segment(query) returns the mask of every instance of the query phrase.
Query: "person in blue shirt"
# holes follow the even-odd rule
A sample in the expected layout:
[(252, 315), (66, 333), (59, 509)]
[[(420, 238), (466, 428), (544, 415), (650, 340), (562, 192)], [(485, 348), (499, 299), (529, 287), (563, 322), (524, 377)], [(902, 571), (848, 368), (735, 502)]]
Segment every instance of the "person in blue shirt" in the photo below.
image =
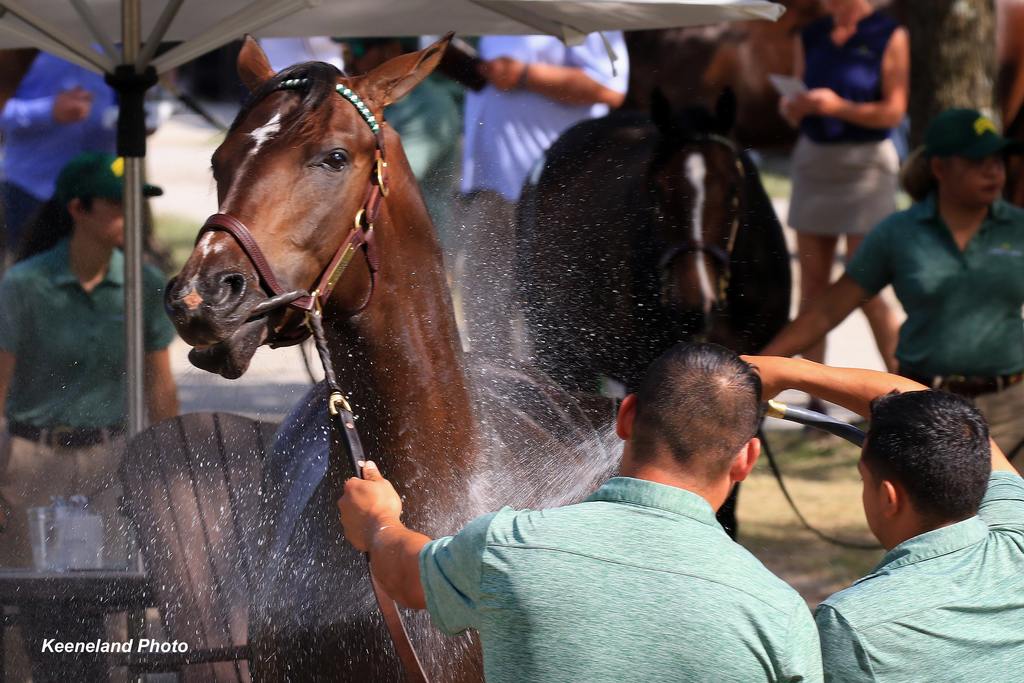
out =
[[(800, 266), (801, 312), (814, 306), (829, 285), (839, 237), (845, 237), (847, 259), (856, 252), (865, 235), (881, 220), (896, 210), (899, 158), (890, 133), (905, 117), (909, 90), (909, 40), (907, 31), (883, 13), (876, 11), (868, 0), (826, 0), (827, 15), (807, 26), (795, 42), (796, 72), (809, 89), (803, 94), (782, 98), (781, 113), (801, 133), (792, 158), (792, 191), (787, 222), (797, 233), (797, 250)], [(894, 372), (898, 319), (881, 298), (875, 296), (863, 306), (887, 369)], [(805, 351), (804, 357), (819, 362), (825, 358), (824, 340)]]
[(54, 193), (57, 176), (63, 167), (79, 153), (89, 151), (113, 153), (115, 149), (117, 112), (115, 94), (100, 75), (41, 51), (30, 67), (11, 99), (6, 102), (0, 115), (0, 130), (4, 137), (4, 181), (0, 188), (6, 219), (5, 243), (9, 252), (15, 249), (27, 222)]

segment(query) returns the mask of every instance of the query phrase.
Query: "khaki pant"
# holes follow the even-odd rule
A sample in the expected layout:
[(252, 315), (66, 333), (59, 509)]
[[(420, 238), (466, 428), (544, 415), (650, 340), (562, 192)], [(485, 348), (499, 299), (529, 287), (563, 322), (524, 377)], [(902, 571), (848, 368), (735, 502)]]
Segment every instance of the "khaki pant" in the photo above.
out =
[[(118, 473), (124, 447), (124, 438), (113, 438), (95, 446), (73, 449), (53, 448), (18, 437), (0, 433), (0, 493), (10, 507), (10, 517), (6, 531), (0, 533), (0, 567), (32, 567), (32, 554), (28, 534), (27, 511), (30, 507), (50, 505), (52, 496), (84, 495), (90, 499), (92, 509), (103, 517), (105, 527), (104, 566), (121, 569), (126, 569), (130, 535), (127, 523), (117, 510), (121, 491)], [(63, 680), (107, 681), (107, 670), (103, 660), (31, 655), (27, 660), (22, 650), (36, 652), (43, 638), (55, 637), (59, 640), (125, 639), (124, 617), (77, 616), (49, 609), (22, 611), (17, 621), (18, 629), (8, 629), (5, 645), (6, 681), (22, 682), (32, 680), (36, 683)]]
[(125, 443), (123, 438), (114, 438), (94, 446), (72, 449), (54, 448), (21, 438), (8, 436), (7, 448), (0, 447), (0, 493), (11, 508), (11, 518), (0, 542), (0, 566), (15, 567), (28, 567), (32, 565), (32, 555), (28, 537), (27, 510), (32, 507), (49, 505), (53, 496), (85, 495), (90, 499), (92, 509), (103, 517), (105, 528), (104, 565), (113, 568), (126, 568), (129, 534), (125, 520), (119, 515), (118, 506), (121, 491), (118, 472)]
[(975, 404), (988, 422), (991, 436), (1019, 470), (1024, 468), (1024, 408), (1024, 381), (1014, 385), (1003, 391), (979, 396), (974, 399)]

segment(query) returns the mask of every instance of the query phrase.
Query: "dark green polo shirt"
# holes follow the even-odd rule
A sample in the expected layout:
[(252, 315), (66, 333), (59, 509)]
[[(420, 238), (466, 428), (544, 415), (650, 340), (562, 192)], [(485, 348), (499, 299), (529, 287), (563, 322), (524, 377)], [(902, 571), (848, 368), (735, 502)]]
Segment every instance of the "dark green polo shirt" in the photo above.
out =
[(888, 552), (872, 573), (820, 604), (815, 615), (820, 634), (826, 680), (839, 682), (870, 681), (913, 683), (939, 681), (969, 681), (977, 683), (998, 683), (1021, 679), (1024, 662), (1024, 480), (1009, 472), (993, 472), (988, 490), (976, 517), (914, 537)]
[(707, 501), (692, 492), (643, 480), (619, 477), (610, 480), (583, 503), (548, 510), (516, 511), (508, 508), (476, 519), (455, 536), (430, 541), (420, 553), (420, 575), (433, 623), (451, 635), (472, 627), (480, 634), (487, 683), (594, 683), (708, 681), (819, 681), (822, 677), (819, 645), (811, 614), (800, 596), (724, 533)]
[[(124, 257), (120, 250), (114, 250), (106, 277), (88, 294), (81, 286), (69, 266), (69, 243), (66, 239), (53, 248), (12, 266), (0, 282), (0, 349), (16, 355), (14, 372), (6, 403), (7, 419), (39, 426), (105, 427), (125, 422)], [(163, 276), (154, 268), (146, 267), (143, 274), (144, 331), (146, 352), (167, 348), (176, 334), (164, 311), (162, 303)]]
[(1024, 323), (1021, 312), (1024, 301), (1024, 210), (998, 199), (977, 233), (962, 253), (939, 215), (934, 196), (886, 218), (868, 235), (848, 265), (846, 273), (872, 295), (891, 283), (908, 317), (900, 329), (897, 357), (902, 370), (924, 375), (966, 375), (989, 376), (1015, 373), (1024, 370)]

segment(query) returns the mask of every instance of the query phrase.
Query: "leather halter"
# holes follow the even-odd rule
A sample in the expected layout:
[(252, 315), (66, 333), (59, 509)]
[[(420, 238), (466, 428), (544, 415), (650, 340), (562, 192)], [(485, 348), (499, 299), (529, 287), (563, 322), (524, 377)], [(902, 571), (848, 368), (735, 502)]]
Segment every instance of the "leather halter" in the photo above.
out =
[[(672, 263), (680, 256), (693, 253), (704, 253), (720, 265), (720, 270), (716, 291), (719, 298), (724, 300), (731, 278), (731, 270), (730, 263), (740, 224), (739, 195), (733, 197), (734, 214), (726, 247), (724, 249), (716, 245), (704, 243), (703, 239), (688, 237), (672, 243), (661, 255), (658, 261), (659, 276), (670, 268)], [(730, 150), (736, 158), (736, 165), (741, 179), (746, 175), (736, 143), (728, 137), (712, 133), (686, 139), (683, 144), (697, 144), (709, 142), (721, 145)]]
[[(370, 290), (364, 302), (350, 314), (355, 314), (364, 310), (372, 298), (380, 265), (374, 234), (374, 225), (388, 191), (386, 180), (387, 166), (382, 128), (359, 97), (346, 86), (338, 85), (335, 90), (355, 107), (374, 133), (376, 147), (373, 168), (369, 178), (362, 208), (355, 214), (353, 227), (337, 249), (311, 290), (286, 290), (280, 283), (252, 233), (242, 221), (227, 213), (215, 213), (208, 218), (199, 232), (197, 242), (208, 232), (220, 231), (229, 233), (242, 249), (257, 272), (261, 286), (269, 296), (250, 312), (250, 320), (282, 307), (292, 307), (307, 313), (323, 308), (357, 250), (362, 248), (366, 257), (370, 278)], [(311, 333), (306, 324), (275, 334), (267, 343), (274, 348), (302, 343)], [(307, 84), (307, 79), (294, 79), (283, 83), (279, 89), (291, 89)]]

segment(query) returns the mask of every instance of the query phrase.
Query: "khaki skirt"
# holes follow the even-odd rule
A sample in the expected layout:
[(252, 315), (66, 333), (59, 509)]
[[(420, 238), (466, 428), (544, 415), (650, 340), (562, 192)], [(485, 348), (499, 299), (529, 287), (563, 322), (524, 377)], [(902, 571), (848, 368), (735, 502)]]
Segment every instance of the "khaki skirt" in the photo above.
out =
[(881, 220), (896, 210), (899, 163), (897, 151), (892, 141), (856, 143), (818, 144), (801, 135), (793, 152), (791, 165), (792, 191), (789, 208), (788, 224), (798, 232), (818, 235), (866, 234)]

